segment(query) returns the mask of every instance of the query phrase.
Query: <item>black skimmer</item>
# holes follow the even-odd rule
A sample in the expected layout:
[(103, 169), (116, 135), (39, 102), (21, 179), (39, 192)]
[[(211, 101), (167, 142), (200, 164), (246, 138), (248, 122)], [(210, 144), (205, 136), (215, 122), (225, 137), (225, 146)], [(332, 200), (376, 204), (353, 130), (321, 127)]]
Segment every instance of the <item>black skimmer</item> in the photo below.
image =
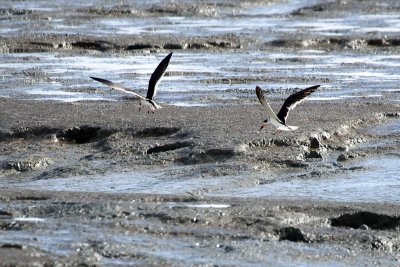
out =
[(286, 120), (288, 116), (290, 111), (297, 105), (303, 101), (308, 96), (316, 90), (321, 85), (316, 85), (311, 87), (310, 87), (295, 93), (289, 96), (285, 101), (280, 110), (277, 114), (274, 113), (270, 105), (266, 100), (264, 93), (260, 87), (256, 85), (256, 93), (258, 98), (260, 102), (266, 109), (269, 118), (263, 121), (260, 130), (266, 127), (268, 122), (275, 126), (278, 129), (276, 130), (291, 131), (298, 129), (298, 126), (290, 126), (286, 124)]
[(109, 86), (114, 89), (130, 94), (134, 95), (141, 99), (140, 105), (145, 104), (150, 105), (152, 111), (154, 114), (154, 110), (163, 108), (162, 106), (156, 103), (153, 99), (157, 92), (158, 85), (161, 79), (164, 75), (169, 64), (170, 59), (172, 56), (173, 52), (169, 53), (159, 64), (152, 74), (149, 81), (147, 95), (144, 97), (133, 91), (121, 85), (102, 78), (89, 77), (97, 81)]

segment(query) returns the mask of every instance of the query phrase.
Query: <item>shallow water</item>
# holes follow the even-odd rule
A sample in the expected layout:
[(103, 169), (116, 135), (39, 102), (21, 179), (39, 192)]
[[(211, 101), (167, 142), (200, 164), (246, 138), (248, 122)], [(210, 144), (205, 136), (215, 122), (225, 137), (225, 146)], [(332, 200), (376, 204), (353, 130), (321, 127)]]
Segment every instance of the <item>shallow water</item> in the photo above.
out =
[[(145, 34), (170, 34), (182, 36), (207, 36), (215, 34), (231, 34), (258, 35), (266, 40), (272, 40), (284, 33), (293, 32), (315, 36), (346, 36), (358, 34), (380, 33), (389, 35), (398, 34), (400, 30), (400, 18), (397, 12), (387, 12), (383, 14), (368, 14), (349, 12), (344, 12), (339, 16), (324, 18), (317, 17), (291, 16), (292, 12), (300, 8), (314, 5), (322, 1), (314, 0), (304, 0), (278, 1), (274, 3), (262, 3), (256, 2), (252, 4), (243, 5), (237, 8), (220, 7), (215, 9), (216, 17), (205, 17), (200, 14), (188, 15), (155, 16), (135, 16), (135, 6), (128, 8), (120, 4), (114, 4), (108, 1), (75, 1), (71, 3), (57, 0), (50, 3), (46, 1), (20, 2), (16, 4), (14, 1), (3, 1), (2, 7), (34, 12), (41, 11), (45, 16), (39, 16), (26, 20), (15, 21), (6, 19), (2, 21), (0, 32), (16, 35), (26, 32), (41, 34), (69, 34), (78, 32), (85, 35), (124, 34), (136, 35)], [(99, 6), (112, 10), (133, 10), (132, 16), (126, 14), (121, 17), (87, 16), (78, 20), (78, 15), (83, 15), (83, 11), (90, 9), (98, 8)], [(144, 7), (143, 11), (147, 14), (147, 9), (160, 1), (137, 1), (139, 7)], [(68, 19), (74, 14), (77, 18), (72, 22)]]
[(400, 119), (390, 119), (388, 122), (383, 124), (367, 128), (367, 132), (376, 135), (384, 136), (387, 135), (399, 135), (400, 133)]
[[(45, 180), (9, 183), (0, 183), (1, 186), (9, 186), (23, 188), (47, 190), (72, 191), (141, 193), (158, 194), (202, 194), (218, 196), (257, 197), (296, 199), (303, 199), (356, 202), (383, 202), (400, 203), (400, 169), (400, 153), (397, 151), (381, 157), (368, 158), (350, 161), (342, 166), (348, 170), (325, 175), (302, 178), (306, 171), (277, 171), (250, 175), (246, 173), (235, 175), (208, 178), (182, 175), (169, 175), (170, 170), (161, 171), (143, 171), (87, 176), (82, 176), (52, 179), (51, 183)], [(269, 183), (259, 184), (253, 181), (257, 178), (268, 178)]]
[[(273, 97), (284, 97), (286, 89), (301, 88), (317, 84), (323, 85), (319, 91), (308, 99), (308, 101), (340, 101), (348, 98), (389, 97), (394, 101), (400, 100), (400, 96), (397, 92), (400, 69), (399, 57), (391, 55), (352, 53), (330, 53), (325, 51), (305, 50), (297, 52), (278, 53), (264, 52), (227, 52), (222, 54), (213, 52), (175, 52), (168, 69), (169, 72), (160, 84), (157, 98), (162, 102), (179, 105), (206, 105), (221, 104), (220, 99), (230, 100), (255, 99), (254, 89), (256, 84), (264, 88), (278, 90), (268, 93)], [(71, 56), (60, 54), (38, 53), (26, 53), (22, 54), (1, 54), (0, 70), (3, 77), (0, 81), (0, 97), (18, 97), (26, 99), (71, 101), (84, 100), (115, 100), (126, 95), (112, 90), (107, 87), (90, 79), (89, 76), (102, 77), (120, 83), (144, 95), (150, 75), (164, 54), (127, 56), (111, 56), (107, 58), (92, 56)], [(310, 82), (295, 82), (302, 77), (311, 77)], [(35, 62), (29, 64), (23, 63), (27, 58)], [(313, 82), (312, 77), (318, 77)]]
[[(92, 225), (71, 223), (54, 219), (47, 221), (45, 226), (38, 224), (34, 232), (34, 239), (31, 232), (26, 230), (4, 232), (0, 237), (0, 242), (4, 244), (18, 244), (24, 246), (39, 247), (41, 251), (63, 256), (75, 255), (81, 251), (85, 251), (90, 255), (91, 251), (102, 250), (96, 248), (105, 246), (106, 257), (98, 253), (96, 257), (100, 263), (104, 265), (120, 266), (147, 265), (143, 258), (156, 258), (182, 265), (203, 264), (217, 263), (221, 265), (260, 266), (343, 266), (343, 257), (354, 265), (354, 261), (346, 248), (334, 248), (322, 244), (316, 245), (303, 243), (270, 241), (265, 243), (261, 248), (257, 240), (247, 239), (234, 241), (234, 253), (228, 253), (224, 250), (230, 243), (225, 245), (223, 240), (217, 238), (208, 240), (201, 237), (177, 237), (173, 235), (167, 235), (163, 237), (135, 233), (134, 235), (115, 232), (111, 229), (107, 232), (103, 232)], [(320, 258), (327, 254), (338, 255), (321, 263)], [(248, 246), (255, 246), (259, 248), (253, 251), (249, 256)], [(54, 228), (55, 223), (63, 225), (63, 230)], [(117, 244), (116, 248), (111, 247), (110, 244)], [(79, 230), (84, 229), (84, 236)], [(110, 254), (117, 256), (113, 257), (106, 256)], [(270, 253), (265, 253), (266, 249)]]
[[(111, 173), (104, 175), (82, 176), (52, 179), (53, 183), (48, 183), (48, 180), (40, 180), (23, 182), (19, 181), (8, 185), (13, 187), (34, 188), (46, 190), (71, 191), (106, 192), (144, 193), (175, 194), (183, 194), (202, 189), (215, 187), (228, 182), (232, 183), (235, 178), (229, 177), (218, 177), (214, 179), (205, 179), (200, 177), (196, 178), (190, 178), (183, 175), (175, 176), (171, 176), (167, 173), (172, 169), (166, 169), (163, 171), (141, 171), (121, 173)], [(172, 171), (176, 172), (178, 168), (174, 167)]]
[[(399, 56), (382, 51), (372, 54), (351, 50), (343, 52), (301, 49), (278, 52), (262, 51), (247, 52), (217, 51), (175, 51), (166, 76), (162, 82), (157, 97), (160, 101), (182, 106), (219, 104), (244, 99), (254, 99), (254, 89), (256, 85), (269, 89), (279, 89), (277, 93), (271, 92), (272, 98), (286, 96), (285, 90), (321, 84), (319, 92), (307, 100), (314, 101), (338, 101), (352, 97), (389, 97), (394, 101), (400, 101), (400, 96), (397, 92), (400, 69)], [(297, 0), (247, 4), (235, 9), (222, 6), (218, 17), (190, 16), (125, 16), (119, 17), (89, 16), (82, 20), (76, 19), (73, 24), (68, 16), (84, 16), (87, 9), (102, 6), (110, 9), (127, 8), (107, 2), (79, 1), (68, 3), (56, 0), (51, 2), (45, 1), (24, 2), (4, 1), (2, 5), (6, 8), (45, 12), (49, 17), (34, 16), (24, 20), (8, 19), (6, 12), (0, 26), (0, 32), (18, 36), (27, 32), (34, 33), (96, 35), (100, 36), (121, 34), (140, 35), (144, 33), (157, 35), (200, 36), (235, 34), (246, 36), (255, 36), (264, 41), (278, 40), (282, 34), (293, 33), (306, 36), (350, 36), (373, 33), (398, 35), (400, 28), (400, 13), (390, 12), (384, 14), (344, 13), (331, 18), (289, 15), (292, 11), (321, 2), (316, 0)], [(72, 55), (64, 53), (26, 53), (0, 54), (0, 97), (20, 97), (28, 99), (66, 101), (93, 100), (115, 100), (123, 95), (91, 80), (89, 76), (100, 76), (123, 84), (144, 94), (152, 71), (165, 54), (132, 55), (98, 54)], [(148, 8), (161, 3), (158, 1), (139, 1), (139, 5)]]
[(354, 161), (349, 167), (362, 167), (366, 169), (346, 172), (343, 174), (330, 175), (328, 178), (324, 175), (319, 178), (306, 179), (296, 178), (289, 181), (277, 182), (256, 186), (258, 187), (239, 189), (228, 194), (262, 197), (274, 197), (292, 199), (306, 199), (336, 201), (361, 202), (377, 202), (400, 203), (400, 172), (398, 167), (400, 166), (400, 155), (392, 157), (372, 158)]

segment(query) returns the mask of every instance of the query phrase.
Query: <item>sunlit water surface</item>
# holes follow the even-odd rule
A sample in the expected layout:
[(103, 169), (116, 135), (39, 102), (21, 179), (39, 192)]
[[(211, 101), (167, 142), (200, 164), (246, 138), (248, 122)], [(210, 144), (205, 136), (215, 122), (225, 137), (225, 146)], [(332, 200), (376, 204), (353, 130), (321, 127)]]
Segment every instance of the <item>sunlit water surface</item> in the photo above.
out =
[[(221, 52), (179, 50), (174, 53), (166, 76), (161, 83), (157, 98), (162, 102), (180, 106), (221, 104), (231, 100), (254, 99), (254, 87), (259, 85), (267, 89), (281, 89), (271, 97), (285, 97), (285, 90), (321, 84), (321, 89), (308, 100), (315, 101), (338, 101), (358, 97), (378, 97), (389, 96), (394, 101), (399, 101), (400, 89), (398, 82), (400, 75), (399, 55), (385, 53), (362, 53), (352, 49), (345, 53), (302, 49), (295, 51), (277, 52), (261, 51), (245, 52), (228, 50)], [(32, 12), (44, 12), (49, 17), (31, 16), (25, 20), (9, 20), (5, 11), (0, 27), (0, 33), (18, 36), (28, 32), (32, 34), (54, 34), (109, 35), (130, 34), (133, 38), (142, 34), (173, 35), (188, 37), (233, 34), (256, 37), (263, 41), (273, 41), (288, 33), (316, 37), (333, 36), (342, 37), (378, 33), (387, 36), (397, 36), (400, 31), (400, 13), (369, 14), (344, 12), (338, 17), (327, 18), (289, 15), (299, 8), (313, 6), (321, 1), (315, 0), (292, 0), (273, 3), (249, 3), (235, 9), (222, 6), (217, 17), (188, 16), (137, 16), (107, 17), (94, 16), (68, 23), (69, 19), (65, 14), (78, 14), (100, 6), (113, 9), (126, 8), (122, 5), (105, 1), (100, 3), (96, 1), (51, 1), (3, 1), (3, 7)], [(66, 101), (93, 100), (114, 100), (120, 97), (121, 93), (111, 91), (88, 77), (97, 76), (119, 82), (144, 94), (150, 75), (161, 59), (166, 55), (167, 51), (156, 54), (124, 55), (100, 53), (96, 55), (70, 55), (63, 53), (30, 53), (0, 54), (0, 97), (20, 97), (28, 99)], [(147, 8), (160, 4), (160, 1), (137, 1), (137, 5)]]
[[(160, 102), (166, 102), (173, 105), (205, 105), (222, 104), (218, 99), (235, 100), (255, 98), (254, 89), (256, 85), (276, 91), (271, 97), (284, 97), (286, 89), (303, 88), (317, 84), (322, 85), (319, 91), (307, 99), (311, 101), (339, 101), (357, 97), (368, 98), (390, 97), (394, 101), (400, 100), (400, 89), (398, 85), (400, 78), (400, 56), (379, 54), (345, 53), (332, 53), (316, 50), (303, 50), (296, 52), (279, 53), (263, 52), (227, 52), (223, 53), (203, 52), (175, 52), (171, 60), (168, 72), (160, 84), (157, 97)], [(54, 53), (25, 53), (21, 54), (1, 54), (0, 70), (2, 74), (0, 82), (0, 97), (17, 97), (26, 99), (72, 101), (85, 100), (116, 100), (125, 94), (115, 91), (89, 78), (90, 76), (101, 77), (114, 81), (145, 95), (149, 78), (159, 62), (166, 54), (157, 54), (101, 57), (91, 56), (70, 56)], [(308, 77), (310, 81), (302, 83), (300, 77)], [(29, 59), (29, 65), (23, 62)]]

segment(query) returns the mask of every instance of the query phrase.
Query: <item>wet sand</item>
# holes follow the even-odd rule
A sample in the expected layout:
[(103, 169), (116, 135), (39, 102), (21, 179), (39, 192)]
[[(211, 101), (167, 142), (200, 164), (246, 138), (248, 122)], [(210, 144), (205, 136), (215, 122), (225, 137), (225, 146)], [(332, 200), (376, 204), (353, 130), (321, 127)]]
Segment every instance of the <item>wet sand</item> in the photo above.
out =
[[(328, 201), (303, 198), (239, 195), (242, 188), (298, 179), (321, 182), (333, 176), (358, 173), (363, 176), (362, 166), (350, 167), (346, 163), (381, 156), (399, 158), (399, 133), (396, 125), (399, 118), (399, 104), (396, 91), (377, 97), (362, 97), (339, 101), (305, 101), (290, 114), (288, 124), (301, 126), (294, 132), (258, 131), (260, 123), (267, 117), (251, 89), (245, 97), (202, 107), (181, 107), (166, 104), (153, 114), (138, 110), (138, 101), (121, 97), (115, 101), (79, 101), (71, 103), (27, 100), (23, 97), (0, 97), (0, 266), (77, 266), (125, 266), (129, 265), (144, 266), (230, 266), (234, 265), (253, 266), (355, 266), (396, 266), (400, 264), (399, 216), (400, 200), (382, 201)], [(399, 50), (395, 33), (383, 36), (379, 33), (358, 34), (332, 38), (315, 34), (281, 34), (273, 41), (259, 40), (256, 35), (225, 34), (208, 36), (160, 35), (145, 34), (134, 40), (128, 35), (111, 36), (86, 34), (40, 33), (40, 29), (53, 30), (50, 19), (57, 11), (23, 8), (3, 8), (0, 12), (9, 24), (39, 20), (28, 34), (12, 34), (0, 37), (0, 52), (5, 53), (30, 52), (72, 54), (87, 54), (105, 57), (115, 54), (189, 51), (210, 51), (214, 53), (260, 51), (296, 52), (300, 48), (321, 48), (332, 51), (352, 50), (393, 55)], [(193, 4), (184, 2), (175, 5), (147, 4), (112, 6), (104, 4), (104, 8), (69, 6), (62, 17), (65, 24), (72, 24), (99, 17), (157, 18), (163, 16), (196, 16), (200, 18), (216, 18), (220, 15), (232, 14), (233, 9), (249, 5), (262, 8), (263, 3), (222, 2)], [(375, 1), (352, 2), (348, 1), (295, 8), (284, 16), (320, 17), (342, 15), (359, 9), (368, 14), (399, 12), (398, 1), (386, 1), (386, 5), (376, 5)], [(94, 177), (124, 174), (132, 180), (135, 173), (150, 175), (158, 173), (160, 183), (145, 194), (128, 186), (119, 192), (118, 181), (105, 190), (94, 181), (91, 190), (71, 190), (72, 185), (58, 183), (62, 179), (82, 179), (82, 183), (89, 184)], [(324, 87), (322, 79), (298, 76), (289, 82), (320, 84)], [(275, 95), (271, 100), (272, 109), (278, 110), (284, 99)], [(183, 188), (163, 189), (163, 178), (167, 187), (178, 180)], [(42, 77), (41, 71), (33, 68), (27, 77)], [(249, 79), (242, 81), (252, 88), (256, 85), (249, 72)], [(207, 181), (204, 186), (189, 186), (192, 181)], [(17, 88), (28, 82), (18, 79), (12, 83)], [(35, 62), (34, 57), (25, 57), (26, 64)], [(25, 77), (26, 73), (17, 73), (16, 77)]]

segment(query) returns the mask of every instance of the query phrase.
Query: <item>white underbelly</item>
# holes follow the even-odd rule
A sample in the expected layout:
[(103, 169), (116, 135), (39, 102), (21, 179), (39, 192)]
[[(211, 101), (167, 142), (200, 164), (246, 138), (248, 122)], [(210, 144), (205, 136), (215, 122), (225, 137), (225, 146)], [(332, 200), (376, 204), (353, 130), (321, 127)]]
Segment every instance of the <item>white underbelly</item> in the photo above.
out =
[(276, 119), (271, 118), (270, 123), (275, 126), (278, 130), (287, 131), (293, 131), (297, 129), (299, 127), (297, 126), (288, 126), (283, 124), (278, 121), (274, 120)]

